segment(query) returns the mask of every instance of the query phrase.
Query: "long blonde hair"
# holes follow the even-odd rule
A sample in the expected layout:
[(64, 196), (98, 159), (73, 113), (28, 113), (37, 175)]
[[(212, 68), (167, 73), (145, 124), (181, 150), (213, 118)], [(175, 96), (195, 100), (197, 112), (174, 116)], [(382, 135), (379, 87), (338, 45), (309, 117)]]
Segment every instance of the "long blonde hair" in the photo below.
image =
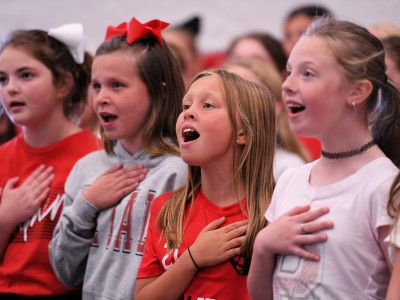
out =
[[(245, 240), (241, 248), (242, 252), (251, 254), (254, 241), (257, 234), (266, 224), (264, 214), (270, 202), (275, 183), (273, 172), (273, 160), (275, 148), (275, 111), (273, 94), (264, 86), (246, 81), (236, 75), (223, 70), (214, 70), (212, 71), (204, 71), (196, 75), (189, 86), (201, 78), (208, 76), (217, 76), (221, 81), (232, 129), (232, 136), (236, 137), (238, 133), (238, 122), (242, 126), (248, 141), (240, 150), (238, 161), (233, 161), (234, 179), (235, 187), (239, 181), (246, 190), (246, 207), (242, 211), (248, 216), (249, 224)], [(201, 186), (201, 167), (189, 166), (188, 179), (187, 184), (173, 194), (163, 207), (158, 217), (157, 223), (166, 239), (168, 250), (177, 248), (181, 245), (185, 227), (183, 220), (186, 206), (192, 203)], [(237, 141), (232, 140), (232, 145)], [(241, 201), (238, 196), (238, 203)], [(190, 215), (187, 220), (190, 222)]]
[(288, 116), (282, 100), (282, 88), (281, 88), (283, 81), (281, 76), (273, 66), (258, 58), (238, 58), (240, 59), (229, 61), (225, 67), (226, 68), (237, 66), (244, 68), (253, 73), (259, 80), (259, 82), (267, 86), (273, 94), (276, 100), (283, 108), (278, 117), (277, 118), (277, 147), (288, 151), (297, 155), (302, 158), (305, 162), (309, 162), (311, 159), (309, 152), (300, 142), (290, 127)]

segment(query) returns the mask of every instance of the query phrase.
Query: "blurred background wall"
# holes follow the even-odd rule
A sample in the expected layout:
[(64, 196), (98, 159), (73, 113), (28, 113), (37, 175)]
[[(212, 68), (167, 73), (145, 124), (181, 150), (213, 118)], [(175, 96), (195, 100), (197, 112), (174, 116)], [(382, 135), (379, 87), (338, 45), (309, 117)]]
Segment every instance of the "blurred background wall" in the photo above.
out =
[(110, 25), (115, 25), (128, 20), (133, 16), (144, 22), (156, 17), (172, 24), (180, 23), (195, 15), (199, 15), (202, 19), (202, 26), (198, 41), (199, 49), (204, 53), (219, 51), (224, 51), (232, 39), (237, 35), (254, 30), (265, 30), (279, 39), (282, 37), (282, 26), (285, 16), (291, 9), (304, 4), (323, 5), (331, 10), (337, 18), (350, 20), (367, 27), (377, 23), (394, 23), (400, 27), (400, 0), (337, 0), (333, 1), (325, 0), (297, 1), (291, 0), (161, 0), (48, 0), (0, 0), (0, 35), (2, 36), (11, 30), (20, 28), (29, 29), (38, 28), (46, 30), (66, 23), (81, 22), (89, 39), (88, 50), (93, 52), (103, 39), (106, 27)]

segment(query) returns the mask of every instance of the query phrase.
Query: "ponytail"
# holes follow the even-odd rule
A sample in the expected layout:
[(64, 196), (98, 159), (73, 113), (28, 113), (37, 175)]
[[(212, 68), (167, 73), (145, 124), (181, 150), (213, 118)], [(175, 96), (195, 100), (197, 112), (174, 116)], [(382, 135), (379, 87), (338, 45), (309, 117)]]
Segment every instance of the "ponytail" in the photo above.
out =
[(400, 167), (400, 149), (399, 145), (400, 135), (400, 91), (389, 81), (385, 81), (380, 90), (380, 100), (377, 104), (375, 119), (371, 129), (372, 135), (376, 143), (389, 159), (398, 167)]

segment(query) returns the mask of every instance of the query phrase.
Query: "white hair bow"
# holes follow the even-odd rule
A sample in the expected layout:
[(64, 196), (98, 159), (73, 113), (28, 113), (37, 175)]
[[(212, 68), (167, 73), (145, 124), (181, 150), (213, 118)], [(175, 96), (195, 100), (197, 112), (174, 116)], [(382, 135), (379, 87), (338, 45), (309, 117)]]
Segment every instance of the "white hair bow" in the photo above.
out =
[(82, 64), (84, 60), (84, 56), (87, 39), (83, 32), (83, 28), (82, 24), (78, 23), (71, 23), (73, 24), (68, 24), (55, 28), (51, 28), (47, 34), (58, 40), (66, 45), (74, 59), (77, 64)]

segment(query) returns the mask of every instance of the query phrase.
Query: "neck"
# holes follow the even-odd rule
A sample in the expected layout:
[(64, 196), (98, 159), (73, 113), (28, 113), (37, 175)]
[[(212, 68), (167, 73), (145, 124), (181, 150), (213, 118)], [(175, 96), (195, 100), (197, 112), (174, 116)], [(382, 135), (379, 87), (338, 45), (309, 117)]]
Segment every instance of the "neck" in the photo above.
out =
[(50, 126), (39, 126), (34, 128), (25, 126), (22, 129), (24, 136), (25, 140), (30, 146), (35, 147), (45, 147), (55, 143), (67, 137), (80, 131), (81, 130), (78, 126), (71, 122), (66, 120), (65, 122), (58, 122), (58, 124), (53, 124)]
[(205, 171), (202, 170), (202, 178), (201, 180), (202, 190), (205, 196), (212, 202), (216, 205), (221, 206), (227, 206), (236, 203), (245, 197), (245, 190), (242, 185), (236, 186), (233, 181), (232, 173), (224, 174), (213, 172), (209, 174)]
[(331, 159), (343, 159), (359, 155), (366, 151), (372, 147), (376, 144), (374, 140), (372, 140), (359, 147), (347, 151), (337, 152), (329, 152), (322, 150), (321, 151), (321, 155), (326, 158)]

